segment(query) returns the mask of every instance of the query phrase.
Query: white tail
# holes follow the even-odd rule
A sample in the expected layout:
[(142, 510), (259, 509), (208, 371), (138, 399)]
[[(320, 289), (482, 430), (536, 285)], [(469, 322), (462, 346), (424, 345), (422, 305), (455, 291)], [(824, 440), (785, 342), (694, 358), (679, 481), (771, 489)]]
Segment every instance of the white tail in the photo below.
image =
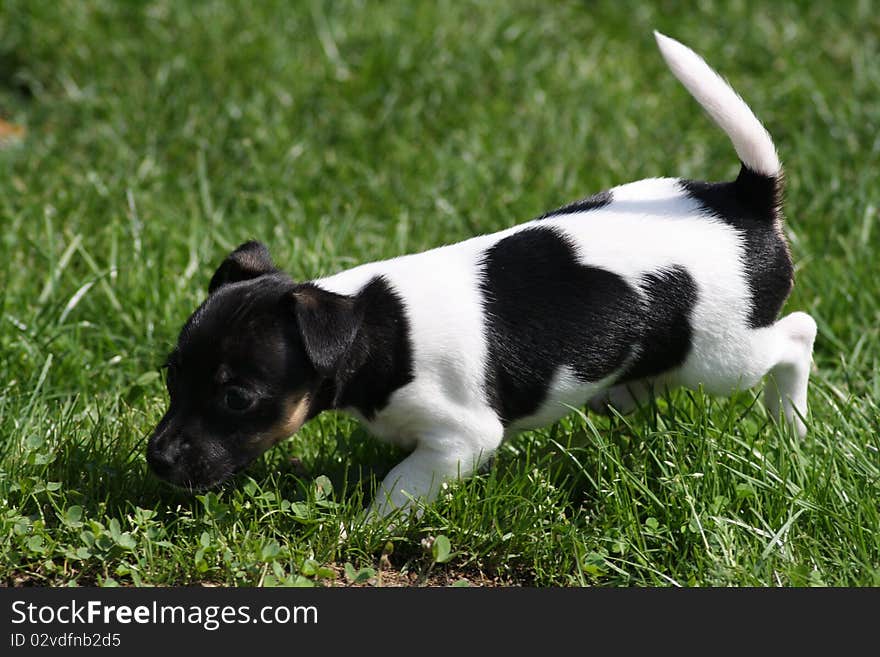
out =
[(741, 97), (696, 53), (679, 42), (655, 31), (654, 34), (660, 51), (671, 71), (730, 138), (741, 161), (749, 169), (756, 173), (771, 177), (778, 177), (781, 171), (781, 165), (772, 138)]

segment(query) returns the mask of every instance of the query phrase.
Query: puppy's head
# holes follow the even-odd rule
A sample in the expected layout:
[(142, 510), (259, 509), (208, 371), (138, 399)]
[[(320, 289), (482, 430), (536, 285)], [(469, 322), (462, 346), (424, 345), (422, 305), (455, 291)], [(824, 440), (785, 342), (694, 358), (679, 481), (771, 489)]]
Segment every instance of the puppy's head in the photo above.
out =
[(304, 422), (322, 409), (319, 393), (332, 383), (355, 339), (358, 323), (354, 300), (328, 292), (308, 283), (298, 285), (274, 266), (264, 245), (250, 241), (231, 252), (210, 281), (208, 297), (185, 324), (167, 362), (168, 409), (149, 440), (147, 458), (153, 472), (173, 484), (201, 490), (223, 482), (277, 442), (295, 433)]

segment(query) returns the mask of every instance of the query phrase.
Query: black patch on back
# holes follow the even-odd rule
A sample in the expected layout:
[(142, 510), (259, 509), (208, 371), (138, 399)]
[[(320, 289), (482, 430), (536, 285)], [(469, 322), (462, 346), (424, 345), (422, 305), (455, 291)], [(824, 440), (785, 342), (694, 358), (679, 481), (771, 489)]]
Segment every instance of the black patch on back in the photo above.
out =
[(683, 364), (691, 348), (692, 342), (691, 312), (697, 301), (698, 293), (695, 281), (683, 266), (674, 266), (669, 268), (645, 274), (640, 285), (643, 296), (645, 330), (639, 347), (638, 356), (618, 381), (624, 383), (658, 375)]
[(774, 323), (793, 286), (793, 270), (791, 258), (785, 240), (780, 236), (778, 224), (781, 220), (781, 179), (755, 173), (743, 165), (735, 182), (712, 183), (699, 181), (681, 181), (680, 185), (690, 196), (698, 201), (706, 211), (716, 216), (738, 230), (744, 239), (744, 264), (751, 295), (750, 328), (766, 327)]
[(332, 394), (336, 407), (355, 407), (366, 419), (372, 419), (376, 413), (386, 406), (393, 392), (412, 381), (414, 376), (409, 324), (402, 301), (383, 277), (375, 277), (355, 296), (355, 312), (361, 316), (361, 325), (350, 351), (342, 362)]
[(562, 215), (592, 210), (604, 207), (608, 205), (614, 200), (611, 192), (606, 190), (593, 195), (584, 199), (573, 202), (551, 211), (544, 214), (537, 219), (539, 220)]
[(586, 382), (600, 380), (621, 367), (644, 330), (639, 295), (623, 278), (606, 270), (581, 264), (569, 239), (550, 228), (527, 228), (501, 240), (486, 251), (481, 266), (481, 288), (486, 319), (485, 328), (488, 346), (486, 382), (489, 401), (504, 425), (534, 413), (544, 401), (553, 377), (561, 366), (569, 366), (578, 378)]

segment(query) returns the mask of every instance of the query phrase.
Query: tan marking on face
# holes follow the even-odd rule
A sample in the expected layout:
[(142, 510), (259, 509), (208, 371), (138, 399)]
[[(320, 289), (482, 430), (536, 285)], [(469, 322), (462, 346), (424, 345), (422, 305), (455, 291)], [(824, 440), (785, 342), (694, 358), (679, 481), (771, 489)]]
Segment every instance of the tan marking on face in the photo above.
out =
[(283, 405), (283, 412), (282, 417), (278, 423), (265, 432), (256, 436), (252, 443), (261, 452), (267, 450), (279, 442), (292, 435), (302, 426), (307, 418), (312, 396), (308, 393), (301, 393), (289, 396)]

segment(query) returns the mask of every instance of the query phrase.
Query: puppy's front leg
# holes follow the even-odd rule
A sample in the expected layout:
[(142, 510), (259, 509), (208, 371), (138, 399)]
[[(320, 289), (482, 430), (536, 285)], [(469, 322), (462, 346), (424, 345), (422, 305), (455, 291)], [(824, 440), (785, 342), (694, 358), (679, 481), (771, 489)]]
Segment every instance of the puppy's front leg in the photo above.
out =
[(369, 515), (382, 517), (398, 509), (408, 510), (415, 502), (429, 503), (436, 498), (444, 482), (459, 478), (468, 478), (491, 456), (491, 452), (464, 450), (451, 451), (421, 444), (411, 454), (389, 472), (383, 481), (370, 508)]

